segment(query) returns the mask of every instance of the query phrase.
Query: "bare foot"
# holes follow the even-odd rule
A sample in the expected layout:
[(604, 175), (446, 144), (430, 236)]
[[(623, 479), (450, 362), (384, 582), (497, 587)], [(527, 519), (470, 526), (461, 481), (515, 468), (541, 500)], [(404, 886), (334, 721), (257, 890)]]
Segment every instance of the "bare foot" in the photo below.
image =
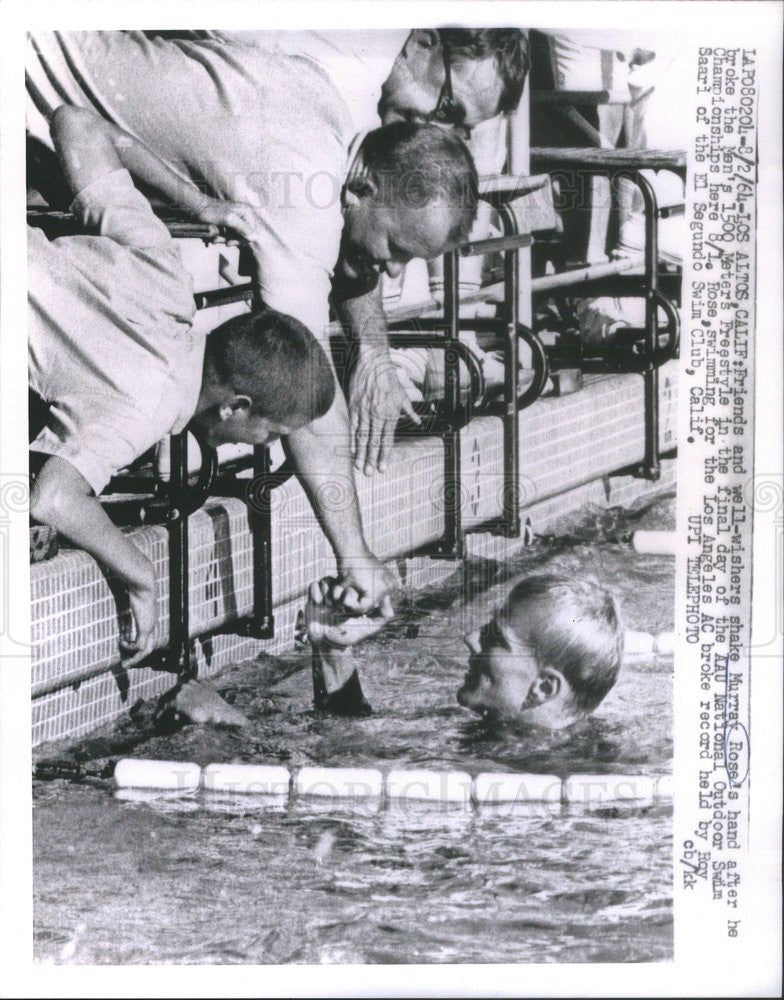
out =
[(192, 679), (184, 684), (177, 693), (173, 702), (174, 708), (194, 723), (209, 723), (220, 725), (244, 727), (250, 725), (248, 718), (241, 712), (222, 699), (215, 690)]
[(384, 597), (379, 608), (370, 615), (349, 617), (329, 599), (329, 593), (334, 581), (327, 578), (311, 585), (306, 610), (306, 623), (312, 650), (314, 697), (316, 706), (339, 714), (360, 715), (369, 714), (372, 709), (364, 697), (354, 661), (351, 647), (379, 631), (394, 615), (389, 596)]

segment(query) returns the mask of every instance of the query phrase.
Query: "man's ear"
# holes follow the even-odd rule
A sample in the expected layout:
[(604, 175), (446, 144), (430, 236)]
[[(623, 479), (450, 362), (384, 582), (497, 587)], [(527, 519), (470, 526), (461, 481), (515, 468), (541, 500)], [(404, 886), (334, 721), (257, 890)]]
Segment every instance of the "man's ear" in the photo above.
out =
[(361, 199), (371, 199), (375, 197), (378, 192), (378, 187), (374, 180), (362, 169), (347, 180), (344, 198), (346, 205), (357, 205)]
[(530, 686), (527, 696), (521, 707), (523, 710), (536, 707), (557, 698), (567, 686), (566, 680), (560, 672), (552, 668), (544, 667), (538, 674)]
[(225, 421), (239, 411), (243, 410), (250, 411), (251, 405), (251, 400), (249, 396), (245, 395), (237, 395), (219, 405), (218, 410), (219, 420)]

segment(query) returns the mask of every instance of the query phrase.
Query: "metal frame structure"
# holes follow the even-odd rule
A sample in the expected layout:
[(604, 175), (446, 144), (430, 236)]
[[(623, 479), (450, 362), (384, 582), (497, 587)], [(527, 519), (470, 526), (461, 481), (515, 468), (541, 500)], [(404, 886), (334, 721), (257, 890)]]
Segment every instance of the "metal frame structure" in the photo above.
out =
[(260, 639), (274, 638), (274, 624), (271, 561), (271, 491), (287, 479), (289, 474), (271, 472), (269, 452), (265, 446), (255, 446), (252, 458), (253, 479), (238, 478), (237, 473), (248, 467), (248, 462), (242, 461), (219, 471), (216, 451), (199, 442), (202, 453), (202, 466), (196, 486), (190, 486), (187, 462), (187, 431), (171, 436), (171, 465), (168, 495), (169, 564), (170, 568), (170, 622), (168, 665), (182, 680), (196, 676), (191, 647), (189, 603), (188, 518), (212, 495), (242, 498), (246, 502), (253, 549), (253, 613), (213, 632), (226, 631)]
[[(501, 177), (483, 195), (496, 209), (503, 224), (503, 236), (465, 243), (444, 257), (444, 301), (442, 315), (433, 315), (433, 299), (399, 313), (389, 324), (391, 346), (420, 346), (444, 350), (446, 392), (436, 431), (444, 438), (444, 534), (424, 550), (434, 558), (458, 559), (463, 556), (466, 531), (488, 531), (513, 539), (521, 536), (519, 476), (519, 412), (539, 397), (548, 379), (548, 356), (537, 335), (519, 322), (519, 252), (535, 242), (514, 202), (519, 195), (531, 192), (525, 178)], [(231, 463), (219, 469), (216, 452), (199, 441), (203, 459), (195, 484), (189, 481), (186, 431), (172, 436), (169, 485), (141, 475), (115, 477), (106, 492), (147, 494), (153, 519), (165, 520), (169, 534), (170, 582), (170, 637), (163, 666), (183, 680), (196, 676), (189, 624), (189, 596), (188, 521), (211, 494), (245, 499), (253, 541), (253, 577), (254, 605), (252, 615), (218, 629), (264, 639), (275, 636), (271, 571), (271, 492), (292, 474), (288, 467), (271, 472), (268, 449), (256, 446), (252, 459)], [(643, 275), (621, 273), (631, 267), (628, 262), (533, 279), (534, 295), (585, 282), (619, 281), (628, 295), (635, 288), (646, 297), (645, 349), (636, 369), (643, 373), (646, 417), (645, 458), (639, 473), (653, 479), (658, 478), (658, 367), (677, 346), (677, 312), (658, 289), (657, 218), (662, 214), (651, 186), (639, 172), (610, 158), (586, 161), (587, 155), (608, 152), (601, 150), (533, 150), (532, 154), (544, 160), (553, 152), (559, 164), (631, 177), (642, 191), (646, 213), (646, 240)], [(502, 515), (466, 530), (462, 522), (460, 431), (476, 413), (491, 413), (502, 417), (505, 484)], [(501, 252), (504, 272), (499, 317), (461, 319), (459, 289), (460, 258)], [(482, 373), (473, 354), (460, 340), (461, 329), (494, 333), (501, 339), (505, 370), (504, 389), (500, 404), (486, 401)], [(261, 305), (255, 281), (195, 295), (198, 310), (243, 301)], [(173, 237), (202, 239), (205, 243), (225, 241), (219, 227), (164, 218)], [(58, 236), (75, 230), (69, 213), (33, 211), (28, 221)], [(522, 395), (518, 390), (519, 340), (530, 346), (535, 378)], [(659, 348), (658, 307), (668, 315), (669, 343), (665, 352)], [(468, 366), (470, 389), (466, 403), (461, 400), (460, 361)], [(481, 301), (499, 295), (496, 284), (463, 301)], [(246, 256), (241, 261), (241, 274), (253, 273)], [(251, 465), (253, 479), (237, 476)], [(417, 331), (410, 332), (411, 319), (416, 318)]]
[[(644, 298), (645, 302), (645, 325), (643, 330), (629, 329), (625, 331), (627, 341), (643, 334), (643, 348), (635, 358), (616, 359), (615, 370), (639, 372), (644, 379), (645, 452), (643, 462), (633, 471), (638, 476), (654, 481), (660, 477), (658, 367), (678, 352), (680, 323), (678, 313), (672, 303), (660, 290), (658, 235), (658, 219), (683, 213), (683, 204), (659, 208), (655, 191), (642, 170), (670, 170), (685, 178), (685, 154), (681, 151), (581, 149), (583, 148), (532, 148), (531, 157), (546, 169), (567, 169), (582, 173), (607, 174), (612, 186), (621, 178), (631, 181), (641, 192), (645, 223), (645, 238), (640, 270), (638, 261), (629, 258), (607, 264), (587, 265), (572, 270), (532, 279), (532, 292), (535, 297), (576, 286), (589, 287), (592, 295), (610, 294)], [(667, 328), (663, 332), (659, 327), (658, 311), (661, 307), (667, 317)], [(604, 365), (613, 367), (613, 362), (605, 358)], [(666, 337), (664, 346), (659, 342)]]
[[(470, 532), (485, 531), (517, 539), (521, 533), (519, 477), (519, 412), (534, 402), (544, 389), (548, 376), (547, 357), (537, 336), (519, 322), (519, 251), (532, 245), (533, 235), (521, 228), (521, 217), (515, 212), (514, 198), (530, 189), (507, 177), (506, 182), (483, 195), (498, 211), (504, 231), (502, 236), (465, 243), (444, 257), (444, 300), (443, 317), (419, 318), (416, 323), (422, 333), (391, 334), (392, 346), (425, 346), (442, 348), (445, 353), (445, 385), (446, 389), (443, 436), (445, 441), (444, 490), (445, 526), (443, 537), (427, 548), (428, 553), (435, 558), (458, 559), (463, 557), (465, 533), (460, 510), (461, 478), (460, 428), (467, 423), (466, 410), (460, 399), (459, 365), (460, 355), (460, 329), (495, 333), (502, 338), (505, 375), (503, 399), (500, 407), (484, 404), (484, 400), (476, 400), (468, 418), (476, 412), (496, 413), (503, 418), (504, 488), (502, 515), (471, 528)], [(504, 260), (503, 300), (498, 318), (472, 318), (460, 321), (459, 262), (461, 258), (486, 254), (501, 251)], [(534, 381), (522, 395), (518, 393), (519, 344), (521, 338), (531, 347), (534, 370)], [(390, 330), (395, 331), (412, 324), (402, 320), (390, 323)]]

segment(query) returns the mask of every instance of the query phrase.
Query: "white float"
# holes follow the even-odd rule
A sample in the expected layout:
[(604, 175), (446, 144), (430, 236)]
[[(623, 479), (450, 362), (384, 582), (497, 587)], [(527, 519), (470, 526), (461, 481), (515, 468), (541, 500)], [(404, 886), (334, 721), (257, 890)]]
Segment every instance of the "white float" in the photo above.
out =
[(564, 800), (571, 804), (601, 805), (607, 803), (648, 801), (652, 799), (654, 794), (654, 779), (648, 776), (611, 774), (601, 775), (582, 774), (569, 777), (564, 783)]
[(474, 778), (474, 801), (479, 805), (493, 805), (499, 803), (529, 803), (534, 802), (561, 803), (562, 783), (558, 776), (548, 775), (497, 773), (484, 772)]
[(252, 794), (288, 796), (290, 788), (290, 774), (287, 768), (280, 766), (272, 766), (245, 764), (210, 764), (204, 770), (202, 776), (203, 787), (206, 791), (239, 794)]
[(655, 641), (653, 636), (646, 632), (631, 630), (626, 630), (624, 636), (624, 655), (629, 656), (638, 656), (649, 655), (653, 653)]
[(654, 648), (657, 654), (666, 655), (670, 655), (674, 654), (676, 641), (676, 636), (674, 632), (663, 632), (656, 636)]
[(632, 657), (658, 655), (673, 655), (675, 650), (676, 636), (674, 632), (669, 631), (660, 633), (655, 636), (649, 633), (635, 630), (626, 630), (624, 636), (624, 655)]
[(442, 772), (425, 770), (404, 770), (400, 769), (389, 772), (386, 782), (386, 790), (389, 798), (396, 799), (470, 803), (472, 791), (472, 778), (468, 773), (457, 771)]
[(618, 774), (577, 774), (563, 781), (555, 775), (483, 772), (473, 778), (467, 772), (418, 769), (393, 769), (385, 777), (379, 769), (367, 768), (301, 767), (293, 777), (287, 767), (246, 764), (211, 764), (203, 770), (195, 763), (124, 758), (115, 765), (114, 776), (121, 797), (131, 791), (193, 793), (201, 787), (206, 793), (275, 797), (281, 804), (292, 793), (328, 805), (329, 801), (373, 803), (376, 810), (382, 806), (385, 792), (387, 799), (439, 803), (454, 803), (496, 810), (513, 815), (526, 812), (526, 806), (557, 811), (561, 803), (597, 806), (621, 802), (637, 803), (673, 797), (673, 777), (668, 775), (656, 777)]
[(638, 553), (645, 554), (675, 556), (678, 535), (675, 531), (650, 531), (640, 530), (633, 533), (632, 543), (633, 547)]
[(195, 791), (200, 787), (201, 769), (198, 764), (178, 761), (163, 761), (139, 759), (123, 759), (117, 762), (114, 772), (114, 778), (119, 788), (154, 789), (181, 791)]
[(377, 769), (343, 768), (302, 767), (296, 775), (294, 786), (298, 795), (334, 798), (359, 798), (381, 796), (383, 789), (383, 774)]

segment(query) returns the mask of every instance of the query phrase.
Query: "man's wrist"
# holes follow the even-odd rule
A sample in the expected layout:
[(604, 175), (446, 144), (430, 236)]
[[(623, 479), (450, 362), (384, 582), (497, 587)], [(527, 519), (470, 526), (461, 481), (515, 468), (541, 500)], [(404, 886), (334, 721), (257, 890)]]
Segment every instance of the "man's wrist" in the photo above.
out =
[(136, 564), (133, 568), (133, 572), (126, 575), (125, 583), (128, 591), (141, 596), (154, 592), (155, 588), (155, 571), (153, 565), (148, 558), (139, 552), (139, 559), (135, 560)]
[(351, 569), (360, 564), (364, 564), (370, 561), (376, 561), (376, 557), (364, 543), (361, 547), (341, 548), (340, 554), (336, 553), (336, 560), (338, 569), (340, 573), (350, 573)]
[(187, 189), (187, 194), (185, 199), (186, 203), (183, 207), (187, 213), (197, 218), (207, 213), (210, 208), (215, 204), (216, 200), (195, 187), (189, 186)]
[(360, 357), (373, 356), (389, 356), (390, 346), (386, 332), (382, 333), (376, 333), (363, 337), (358, 340), (358, 350)]

